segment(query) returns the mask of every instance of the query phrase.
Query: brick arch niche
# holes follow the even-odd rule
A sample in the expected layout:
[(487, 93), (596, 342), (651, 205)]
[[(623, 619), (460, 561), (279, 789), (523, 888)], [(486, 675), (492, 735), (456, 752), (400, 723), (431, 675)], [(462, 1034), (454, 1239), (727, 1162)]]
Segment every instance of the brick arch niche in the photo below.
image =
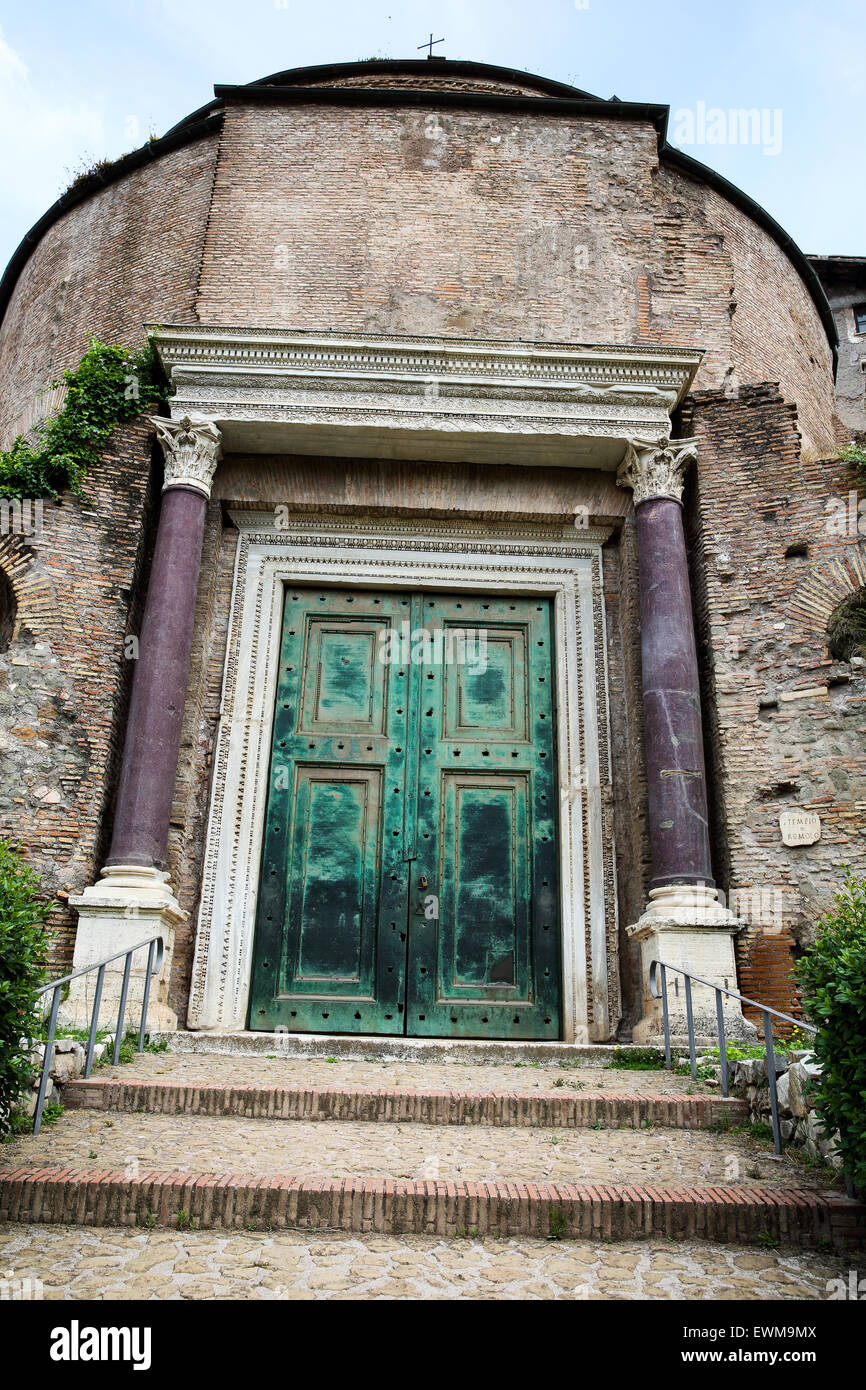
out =
[(13, 586), (4, 570), (0, 567), (0, 654), (7, 651), (14, 637), (17, 617), (17, 600)]
[(862, 585), (836, 606), (830, 616), (827, 627), (828, 649), (830, 655), (834, 660), (850, 661), (852, 656), (866, 656), (866, 585)]

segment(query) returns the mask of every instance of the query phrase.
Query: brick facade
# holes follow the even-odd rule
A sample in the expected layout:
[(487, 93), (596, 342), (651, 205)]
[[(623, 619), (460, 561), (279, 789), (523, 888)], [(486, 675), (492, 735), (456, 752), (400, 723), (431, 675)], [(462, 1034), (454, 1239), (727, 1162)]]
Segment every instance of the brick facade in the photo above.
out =
[(16, 636), (0, 660), (0, 835), (23, 848), (55, 903), (51, 919), (54, 941), (52, 964), (60, 968), (70, 963), (77, 919), (65, 900), (94, 880), (106, 851), (111, 807), (123, 737), (133, 654), (123, 640), (138, 631), (153, 525), (154, 481), (151, 425), (139, 419), (115, 433), (97, 470), (85, 480), (85, 497), (79, 501), (66, 494), (60, 504), (44, 502), (42, 536), (27, 537), (11, 534), (0, 537), (0, 564), (12, 580), (18, 600)]
[[(838, 535), (832, 524), (834, 500), (846, 499), (855, 482), (853, 470), (836, 459), (803, 461), (796, 412), (773, 384), (741, 389), (737, 397), (698, 391), (686, 402), (681, 428), (700, 439), (697, 484), (688, 502), (696, 619), (704, 677), (703, 699), (711, 792), (716, 879), (750, 925), (738, 942), (742, 990), (784, 1011), (797, 1006), (790, 975), (791, 953), (810, 942), (817, 918), (830, 904), (845, 862), (861, 874), (866, 868), (863, 809), (866, 798), (866, 744), (863, 740), (866, 680), (863, 667), (830, 660), (825, 627), (833, 606), (856, 588), (861, 547), (859, 534)], [(810, 846), (784, 847), (779, 827), (779, 813), (794, 808), (816, 811), (822, 820), (821, 840)]]

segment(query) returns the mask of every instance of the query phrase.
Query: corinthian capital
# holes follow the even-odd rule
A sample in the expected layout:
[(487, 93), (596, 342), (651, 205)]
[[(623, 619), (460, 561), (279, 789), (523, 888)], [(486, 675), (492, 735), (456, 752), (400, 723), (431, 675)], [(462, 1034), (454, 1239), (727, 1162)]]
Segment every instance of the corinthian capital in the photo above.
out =
[(696, 456), (697, 440), (693, 438), (676, 440), (663, 436), (653, 439), (635, 437), (628, 439), (626, 454), (617, 474), (617, 485), (633, 489), (635, 506), (654, 498), (666, 497), (681, 502), (685, 473), (689, 463)]
[(159, 417), (152, 417), (165, 458), (165, 479), (162, 491), (181, 485), (197, 489), (209, 498), (213, 478), (221, 453), (221, 435), (213, 420), (201, 414), (193, 414), (176, 420)]

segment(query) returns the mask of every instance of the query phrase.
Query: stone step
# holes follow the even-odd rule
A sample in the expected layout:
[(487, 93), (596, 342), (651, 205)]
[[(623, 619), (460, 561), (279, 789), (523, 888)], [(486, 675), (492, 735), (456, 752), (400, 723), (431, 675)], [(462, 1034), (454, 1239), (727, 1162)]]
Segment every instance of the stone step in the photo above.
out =
[(496, 1181), (492, 1182), (343, 1178), (156, 1170), (128, 1178), (119, 1168), (86, 1171), (58, 1168), (18, 1167), (0, 1176), (0, 1221), (61, 1223), (92, 1226), (124, 1226), (271, 1231), (286, 1229), (442, 1236), (527, 1236), (610, 1241), (650, 1238), (823, 1246), (829, 1243), (847, 1250), (866, 1240), (866, 1211), (844, 1197), (791, 1188), (663, 1186)]
[(173, 1054), (246, 1057), (267, 1057), (277, 1053), (282, 1057), (330, 1058), (432, 1063), (453, 1062), (475, 1065), (552, 1064), (565, 1062), (569, 1065), (597, 1067), (609, 1065), (617, 1052), (634, 1050), (631, 1044), (590, 1044), (472, 1039), (424, 1038), (393, 1036), (241, 1031), (223, 1033), (207, 1031), (177, 1030), (150, 1033), (151, 1042), (167, 1044)]
[(477, 1091), (391, 1086), (378, 1088), (353, 1085), (233, 1085), (135, 1079), (93, 1079), (68, 1082), (63, 1091), (63, 1102), (68, 1108), (170, 1115), (313, 1121), (329, 1120), (444, 1125), (474, 1125), (582, 1128), (600, 1124), (608, 1128), (644, 1128), (706, 1129), (745, 1121), (749, 1111), (745, 1101), (713, 1095), (664, 1094), (599, 1091), (573, 1093), (506, 1090)]
[(720, 1094), (718, 1087), (691, 1083), (688, 1074), (663, 1070), (632, 1070), (568, 1060), (526, 1061), (516, 1054), (503, 1061), (473, 1062), (454, 1057), (437, 1060), (402, 1059), (371, 1054), (359, 1057), (319, 1056), (242, 1055), (172, 1052), (140, 1053), (129, 1064), (100, 1066), (93, 1074), (95, 1079), (164, 1081), (186, 1085), (340, 1087), (356, 1088), (488, 1092), (598, 1092), (622, 1094), (648, 1093), (667, 1096)]
[(702, 1129), (588, 1127), (562, 1127), (343, 1121), (333, 1124), (299, 1118), (290, 1123), (257, 1118), (80, 1109), (68, 1109), (39, 1136), (20, 1136), (0, 1148), (0, 1173), (14, 1166), (126, 1171), (129, 1177), (142, 1171), (237, 1172), (265, 1177), (288, 1174), (317, 1175), (330, 1179), (442, 1179), (485, 1181), (614, 1183), (619, 1185), (740, 1186), (815, 1188), (826, 1181), (792, 1160), (781, 1160), (736, 1129), (719, 1135)]

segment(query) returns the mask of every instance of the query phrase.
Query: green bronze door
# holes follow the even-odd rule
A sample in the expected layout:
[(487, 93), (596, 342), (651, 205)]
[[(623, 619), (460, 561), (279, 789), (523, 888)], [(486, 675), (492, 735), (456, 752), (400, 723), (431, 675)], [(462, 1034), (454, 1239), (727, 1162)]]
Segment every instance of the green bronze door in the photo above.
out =
[(357, 592), (287, 588), (258, 909), (250, 1015), (252, 1029), (506, 1038), (556, 1038), (560, 1036), (555, 750), (551, 608), (546, 598)]

